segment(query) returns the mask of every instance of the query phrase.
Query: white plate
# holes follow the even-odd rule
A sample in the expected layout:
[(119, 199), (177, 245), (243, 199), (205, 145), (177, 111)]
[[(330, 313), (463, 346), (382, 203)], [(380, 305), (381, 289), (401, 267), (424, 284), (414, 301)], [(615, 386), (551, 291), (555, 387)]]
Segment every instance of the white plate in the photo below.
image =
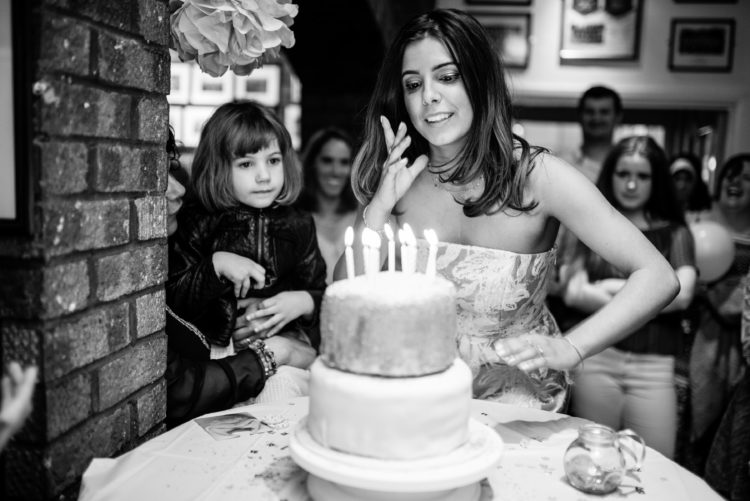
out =
[(290, 454), (297, 464), (312, 474), (333, 482), (364, 489), (395, 492), (415, 492), (444, 490), (476, 482), (486, 477), (491, 469), (498, 463), (503, 451), (503, 441), (497, 433), (487, 426), (473, 419), (469, 420), (469, 440), (462, 446), (440, 457), (411, 460), (384, 460), (353, 455), (326, 448), (313, 439), (306, 428), (306, 418), (302, 418), (290, 439)]

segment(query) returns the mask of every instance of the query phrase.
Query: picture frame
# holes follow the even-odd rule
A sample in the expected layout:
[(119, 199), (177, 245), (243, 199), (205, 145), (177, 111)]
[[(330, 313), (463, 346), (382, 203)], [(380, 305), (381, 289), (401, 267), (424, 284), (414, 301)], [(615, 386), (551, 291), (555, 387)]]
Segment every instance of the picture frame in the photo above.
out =
[(283, 115), (284, 117), (284, 125), (289, 132), (292, 140), (292, 145), (295, 150), (299, 150), (301, 147), (301, 118), (302, 108), (300, 104), (292, 103), (285, 106)]
[(216, 105), (223, 104), (232, 100), (233, 96), (233, 74), (230, 70), (220, 77), (213, 77), (207, 73), (203, 73), (198, 65), (195, 64), (191, 66), (190, 91), (190, 96), (189, 103), (197, 105)]
[(473, 4), (482, 5), (510, 6), (528, 6), (532, 4), (532, 0), (465, 0), (466, 5), (475, 5)]
[(192, 148), (197, 147), (203, 126), (217, 108), (213, 106), (200, 106), (190, 105), (184, 107), (182, 111), (182, 143), (184, 147)]
[(714, 19), (688, 18), (676, 18), (671, 21), (669, 55), (668, 68), (674, 72), (732, 72), (735, 38), (735, 20), (730, 18)]
[(501, 57), (506, 68), (524, 69), (528, 67), (531, 50), (530, 44), (531, 34), (531, 15), (527, 13), (510, 14), (486, 13), (471, 13), (485, 27), (493, 41)]
[(563, 2), (561, 38), (559, 55), (561, 64), (596, 61), (636, 61), (639, 56), (641, 22), (643, 6), (643, 0), (626, 0), (606, 2), (594, 0), (560, 0)]
[(3, 153), (0, 163), (0, 177), (3, 181), (0, 185), (0, 234), (17, 235), (31, 235), (33, 230), (33, 207), (34, 203), (33, 188), (34, 180), (32, 162), (32, 121), (29, 117), (35, 116), (32, 110), (32, 84), (34, 80), (33, 55), (33, 45), (30, 41), (32, 30), (32, 9), (33, 3), (21, 0), (0, 3), (0, 30), (3, 34), (0, 38), (0, 105), (6, 110), (12, 110), (12, 116), (8, 118), (11, 125), (0, 130), (0, 149)]
[(170, 105), (175, 104), (188, 104), (190, 97), (191, 64), (187, 63), (171, 63), (170, 86), (170, 92), (167, 96), (167, 100)]
[(251, 75), (235, 77), (235, 98), (239, 100), (252, 100), (269, 107), (274, 107), (278, 105), (280, 101), (281, 77), (281, 68), (277, 65), (265, 65), (252, 71)]

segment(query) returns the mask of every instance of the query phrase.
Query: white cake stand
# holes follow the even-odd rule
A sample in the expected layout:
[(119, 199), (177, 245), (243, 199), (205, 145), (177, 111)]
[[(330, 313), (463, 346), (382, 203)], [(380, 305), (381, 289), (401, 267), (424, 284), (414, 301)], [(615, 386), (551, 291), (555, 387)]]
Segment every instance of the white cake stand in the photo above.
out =
[(310, 473), (308, 480), (308, 490), (313, 499), (329, 501), (358, 499), (364, 501), (374, 501), (378, 500), (401, 501), (435, 500), (446, 501), (455, 499), (468, 500), (478, 500), (481, 492), (479, 483), (499, 461), (503, 448), (502, 439), (494, 430), (471, 418), (469, 422), (469, 438), (464, 445), (440, 457), (411, 460), (384, 460), (348, 454), (324, 447), (312, 438), (307, 429), (306, 418), (301, 420), (290, 439), (291, 456), (297, 464)]

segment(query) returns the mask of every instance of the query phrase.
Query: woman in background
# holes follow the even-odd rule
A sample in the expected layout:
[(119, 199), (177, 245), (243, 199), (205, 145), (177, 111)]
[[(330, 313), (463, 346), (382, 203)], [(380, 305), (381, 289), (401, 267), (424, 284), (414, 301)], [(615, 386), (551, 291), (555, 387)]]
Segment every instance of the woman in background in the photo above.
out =
[[(685, 310), (692, 300), (697, 275), (695, 264), (693, 237), (685, 223), (681, 207), (676, 200), (665, 154), (651, 137), (630, 137), (619, 142), (605, 159), (597, 185), (605, 198), (642, 232), (647, 239), (666, 257), (676, 272), (681, 288), (676, 298), (653, 319), (613, 346), (590, 358), (576, 373), (573, 389), (572, 410), (574, 415), (604, 424), (614, 429), (631, 428), (643, 437), (647, 444), (668, 457), (673, 457), (677, 428), (677, 397), (674, 382), (676, 356), (681, 352), (683, 336), (681, 311)], [(625, 275), (594, 252), (580, 246), (580, 255), (574, 262), (574, 272), (567, 286), (564, 298), (567, 305), (590, 314), (609, 304), (625, 284)]]
[(735, 244), (735, 257), (731, 267), (722, 277), (702, 287), (699, 294), (700, 318), (690, 357), (690, 375), (692, 438), (688, 466), (699, 474), (703, 473), (705, 460), (714, 438), (714, 434), (735, 387), (742, 378), (746, 368), (741, 354), (740, 331), (744, 289), (750, 264), (750, 153), (737, 155), (727, 160), (717, 174), (715, 202), (711, 211), (703, 218), (723, 224), (731, 233)]
[(350, 179), (353, 150), (353, 144), (350, 136), (340, 129), (331, 127), (317, 131), (308, 141), (302, 155), (304, 181), (303, 190), (297, 203), (298, 208), (311, 212), (315, 222), (318, 245), (327, 267), (327, 283), (331, 283), (335, 264), (345, 250), (344, 235), (346, 228), (354, 225), (357, 208), (357, 202), (351, 187)]
[(685, 212), (686, 220), (690, 223), (698, 220), (703, 212), (711, 209), (711, 199), (708, 188), (701, 176), (701, 162), (697, 156), (689, 152), (683, 152), (673, 157), (670, 161), (670, 172), (674, 183), (677, 200)]

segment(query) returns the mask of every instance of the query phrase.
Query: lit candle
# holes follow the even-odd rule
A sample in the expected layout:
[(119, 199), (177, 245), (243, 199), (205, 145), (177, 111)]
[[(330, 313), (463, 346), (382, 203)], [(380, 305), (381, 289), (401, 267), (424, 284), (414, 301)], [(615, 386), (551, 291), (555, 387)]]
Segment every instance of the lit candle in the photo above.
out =
[(376, 273), (380, 272), (381, 266), (380, 249), (381, 251), (381, 238), (378, 232), (372, 231), (370, 236), (371, 244), (370, 259), (371, 257), (371, 267), (372, 273)]
[(436, 270), (436, 259), (438, 239), (435, 231), (431, 229), (424, 230), (424, 235), (429, 245), (429, 250), (427, 263), (425, 273), (429, 276), (435, 276)]
[(346, 262), (347, 278), (350, 279), (354, 278), (355, 274), (354, 261), (353, 251), (352, 247), (354, 240), (354, 233), (353, 229), (350, 225), (346, 230), (344, 235), (345, 241), (345, 258)]
[(401, 269), (402, 273), (406, 271), (408, 257), (407, 252), (407, 248), (406, 243), (405, 234), (403, 229), (398, 229), (398, 239), (401, 244), (400, 249)]
[(365, 270), (365, 274), (369, 275), (377, 271), (377, 266), (376, 262), (379, 258), (379, 254), (380, 238), (376, 232), (368, 228), (364, 228), (362, 234), (363, 255), (363, 259)]
[[(404, 238), (406, 246), (406, 253), (407, 255), (405, 272), (410, 273), (414, 273), (416, 269), (416, 253), (417, 249), (416, 244), (416, 239), (413, 232), (408, 223), (404, 223)], [(403, 257), (402, 259), (402, 269), (403, 267)]]
[(384, 226), (384, 231), (388, 241), (388, 272), (395, 272), (395, 248), (394, 233), (389, 223)]

